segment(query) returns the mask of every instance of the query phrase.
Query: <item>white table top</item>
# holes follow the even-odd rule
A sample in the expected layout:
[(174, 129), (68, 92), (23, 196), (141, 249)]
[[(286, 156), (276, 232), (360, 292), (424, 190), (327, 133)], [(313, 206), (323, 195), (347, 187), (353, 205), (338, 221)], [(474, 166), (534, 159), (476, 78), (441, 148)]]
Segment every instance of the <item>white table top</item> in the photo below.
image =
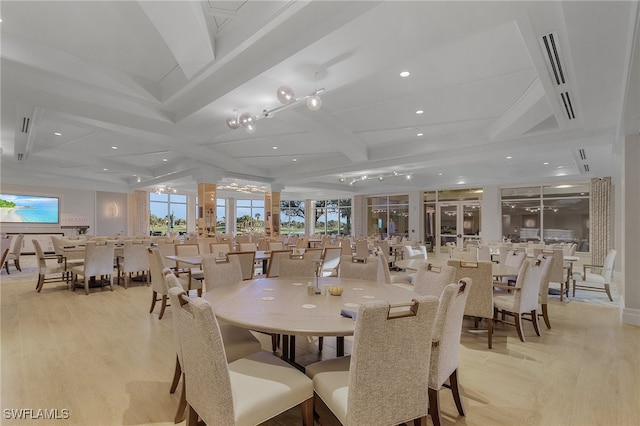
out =
[[(179, 255), (167, 255), (166, 258), (170, 260), (188, 264), (197, 266), (202, 264), (202, 256), (200, 255), (185, 256)], [(256, 253), (255, 260), (265, 260), (270, 258), (270, 252), (262, 251), (257, 251)]]
[(312, 280), (305, 278), (260, 278), (241, 282), (236, 285), (215, 288), (205, 293), (204, 298), (213, 305), (216, 315), (222, 321), (245, 328), (264, 332), (291, 335), (330, 336), (346, 336), (354, 334), (355, 321), (340, 315), (342, 309), (357, 311), (360, 303), (371, 300), (380, 299), (393, 304), (410, 302), (417, 294), (396, 286), (354, 279), (328, 278), (320, 278), (320, 284), (342, 285), (344, 289), (342, 296), (322, 295), (309, 295), (307, 291), (307, 283)]

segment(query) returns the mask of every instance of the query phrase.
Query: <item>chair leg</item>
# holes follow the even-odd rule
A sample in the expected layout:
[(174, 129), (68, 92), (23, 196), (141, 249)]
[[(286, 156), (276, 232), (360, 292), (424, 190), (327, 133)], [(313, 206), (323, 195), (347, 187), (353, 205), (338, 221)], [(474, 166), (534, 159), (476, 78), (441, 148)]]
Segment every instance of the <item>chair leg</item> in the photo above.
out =
[(186, 424), (188, 426), (198, 426), (198, 415), (197, 413), (189, 403), (187, 406), (187, 409), (188, 412)]
[(551, 329), (550, 320), (549, 321), (548, 311), (548, 307), (546, 303), (541, 305), (542, 307), (542, 314), (545, 324), (548, 329)]
[(162, 319), (164, 313), (167, 305), (167, 299), (168, 301), (167, 295), (163, 295), (162, 297), (162, 301), (161, 308), (158, 320)]
[(460, 392), (458, 379), (457, 376), (457, 369), (450, 375), (449, 379), (451, 390), (456, 406), (460, 415), (464, 416), (466, 415), (463, 403)]
[(276, 334), (272, 334), (271, 336), (272, 342), (272, 352), (277, 352), (278, 344), (278, 339), (279, 335)]
[(39, 274), (38, 279), (38, 280), (36, 288), (38, 293), (40, 292), (43, 287), (44, 281), (44, 277), (46, 277), (42, 274)]
[(525, 340), (522, 328), (522, 315), (518, 313), (514, 313), (514, 321), (517, 332), (519, 337), (522, 342), (523, 342), (527, 341)]
[(7, 274), (10, 274), (8, 265), (8, 261), (5, 261), (4, 267), (5, 267)]
[(89, 283), (90, 277), (86, 277), (85, 275), (84, 280), (84, 286), (86, 295), (89, 295)]
[[(182, 385), (179, 398), (179, 402), (174, 419), (174, 423), (179, 423), (183, 421), (185, 417), (185, 413), (187, 408), (186, 393), (186, 387), (185, 382), (183, 377)], [(196, 421), (197, 419), (197, 413), (196, 415)], [(186, 422), (189, 423), (189, 420)]]
[(604, 286), (606, 293), (607, 294), (609, 299), (613, 302), (613, 301), (610, 290), (610, 284), (606, 283)]
[(488, 318), (488, 349), (492, 349), (492, 344), (493, 326), (493, 320), (492, 318)]
[(575, 297), (576, 291), (576, 280), (573, 280), (573, 297)]
[(323, 336), (319, 336), (318, 341), (318, 351), (321, 352), (322, 352), (323, 348)]
[(313, 412), (314, 413), (314, 396), (304, 401), (301, 405), (301, 411), (303, 426), (314, 426)]
[(152, 313), (153, 311), (157, 300), (159, 300), (157, 297), (157, 292), (154, 290), (152, 293), (152, 300), (151, 307), (149, 313)]
[(429, 415), (431, 416), (432, 422), (434, 426), (438, 426), (442, 425), (442, 421), (440, 413), (439, 402), (439, 391), (429, 388), (428, 390), (429, 406)]
[(414, 419), (414, 426), (427, 426), (427, 420), (425, 416), (422, 417)]
[(15, 259), (14, 262), (14, 264), (17, 270), (21, 272), (22, 271), (20, 265), (19, 259)]
[(174, 371), (174, 375), (171, 386), (170, 390), (170, 394), (172, 394), (176, 392), (177, 386), (182, 375), (182, 371), (180, 363), (177, 354), (176, 356), (176, 361)]
[(538, 316), (536, 310), (532, 310), (531, 313), (533, 326), (537, 336), (541, 336), (540, 330), (538, 322)]

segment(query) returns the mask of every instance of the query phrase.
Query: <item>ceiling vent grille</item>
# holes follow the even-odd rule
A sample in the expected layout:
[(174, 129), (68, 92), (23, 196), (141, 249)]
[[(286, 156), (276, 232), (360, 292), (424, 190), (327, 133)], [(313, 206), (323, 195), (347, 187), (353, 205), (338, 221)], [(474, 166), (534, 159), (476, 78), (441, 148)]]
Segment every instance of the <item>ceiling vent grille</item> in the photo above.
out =
[(565, 108), (565, 111), (569, 120), (571, 120), (575, 119), (575, 115), (572, 104), (571, 99), (569, 95), (569, 92), (564, 92), (560, 94)]
[(584, 169), (585, 172), (589, 172), (590, 170), (589, 165), (587, 164), (585, 164), (583, 165)]
[(24, 154), (22, 153), (18, 153), (17, 152), (16, 157), (18, 161), (22, 161), (24, 157)]
[(586, 160), (587, 156), (586, 158), (586, 153), (584, 149), (579, 149), (579, 155), (582, 160)]
[(22, 124), (21, 132), (27, 134), (29, 131), (30, 122), (30, 118), (26, 117), (23, 117)]
[(543, 49), (546, 54), (547, 63), (551, 73), (558, 85), (565, 84), (565, 75), (564, 68), (562, 64), (560, 51), (557, 42), (558, 38), (556, 33), (552, 32), (541, 37), (541, 41)]

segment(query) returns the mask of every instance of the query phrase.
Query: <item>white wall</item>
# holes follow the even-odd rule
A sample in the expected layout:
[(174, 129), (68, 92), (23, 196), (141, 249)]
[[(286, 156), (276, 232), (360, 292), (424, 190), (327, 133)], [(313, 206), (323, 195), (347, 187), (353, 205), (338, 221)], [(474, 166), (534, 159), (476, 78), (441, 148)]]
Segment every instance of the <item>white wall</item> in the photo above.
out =
[(627, 136), (624, 142), (624, 154), (620, 162), (622, 167), (623, 173), (616, 199), (616, 210), (621, 212), (615, 215), (622, 220), (616, 222), (616, 230), (615, 235), (620, 238), (615, 245), (620, 259), (622, 282), (622, 292), (620, 296), (622, 309), (622, 321), (629, 324), (640, 325), (640, 263), (638, 259), (640, 251), (640, 228), (637, 223), (640, 216), (640, 166), (640, 135)]
[(93, 231), (89, 230), (89, 234), (106, 236), (117, 235), (125, 235), (129, 234), (127, 227), (128, 201), (126, 193), (96, 192), (96, 225)]

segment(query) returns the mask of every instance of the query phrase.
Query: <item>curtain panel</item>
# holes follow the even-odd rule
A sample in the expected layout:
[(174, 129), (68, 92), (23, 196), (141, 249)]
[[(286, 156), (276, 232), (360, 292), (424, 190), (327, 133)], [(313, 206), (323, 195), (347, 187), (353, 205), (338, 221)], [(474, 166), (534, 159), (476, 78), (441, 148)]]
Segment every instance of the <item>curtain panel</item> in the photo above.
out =
[[(611, 177), (605, 177), (603, 178), (593, 178), (591, 181), (591, 193), (590, 216), (591, 223), (590, 236), (590, 249), (592, 257), (592, 264), (597, 265), (602, 265), (610, 248), (611, 220)], [(598, 270), (593, 271), (598, 273)]]

